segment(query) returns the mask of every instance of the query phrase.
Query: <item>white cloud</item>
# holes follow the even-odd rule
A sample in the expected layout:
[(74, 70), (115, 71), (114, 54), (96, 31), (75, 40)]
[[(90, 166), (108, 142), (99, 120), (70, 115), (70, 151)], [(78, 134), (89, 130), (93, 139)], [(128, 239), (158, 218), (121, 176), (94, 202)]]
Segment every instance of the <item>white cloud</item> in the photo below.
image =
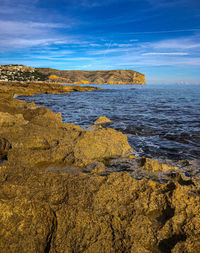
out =
[(152, 43), (150, 43), (150, 46), (156, 49), (175, 49), (179, 50), (188, 49), (193, 49), (200, 48), (200, 44), (199, 40), (200, 40), (199, 36), (193, 36), (191, 37), (180, 38), (174, 39), (164, 40)]
[(20, 48), (26, 47), (41, 46), (46, 46), (54, 44), (58, 44), (63, 43), (64, 45), (65, 41), (63, 40), (64, 41), (59, 40), (56, 38), (50, 38), (40, 39), (32, 38), (28, 39), (18, 38), (13, 39), (14, 38), (10, 39), (4, 39), (0, 41), (0, 45), (1, 47), (5, 47), (5, 46), (9, 48), (9, 47)]
[(57, 31), (58, 28), (64, 28), (68, 27), (64, 24), (59, 23), (27, 22), (10, 21), (0, 20), (0, 48), (3, 50), (11, 50), (26, 47), (45, 46), (58, 44), (57, 45), (65, 44), (74, 43), (76, 40), (70, 36), (63, 36), (59, 33)]
[(169, 56), (182, 56), (189, 55), (189, 53), (183, 52), (147, 52), (149, 53), (144, 53), (141, 55), (154, 55)]
[(120, 43), (114, 42), (107, 44), (102, 45), (102, 47), (97, 50), (91, 49), (87, 52), (88, 55), (100, 60), (102, 63), (110, 65), (117, 68), (121, 67), (130, 68), (134, 68), (134, 66), (179, 66), (200, 66), (199, 35), (193, 36), (168, 40), (162, 40), (154, 42), (141, 42), (137, 41), (133, 44), (129, 43)]
[(149, 3), (155, 8), (161, 8), (172, 7), (182, 5), (185, 3), (187, 3), (187, 0), (158, 0), (160, 1), (156, 0), (145, 0)]
[(108, 48), (101, 49), (97, 50), (90, 50), (89, 53), (91, 55), (100, 55), (111, 54), (116, 53), (116, 54), (128, 52), (135, 50), (133, 48), (125, 47), (109, 48), (109, 45)]
[(41, 36), (41, 33), (45, 34), (51, 29), (61, 28), (66, 27), (70, 27), (63, 24), (57, 23), (52, 23), (32, 22), (26, 22), (10, 21), (0, 20), (0, 29), (1, 35), (2, 37), (10, 35), (13, 36), (17, 36), (26, 35), (27, 38), (27, 36), (37, 34)]

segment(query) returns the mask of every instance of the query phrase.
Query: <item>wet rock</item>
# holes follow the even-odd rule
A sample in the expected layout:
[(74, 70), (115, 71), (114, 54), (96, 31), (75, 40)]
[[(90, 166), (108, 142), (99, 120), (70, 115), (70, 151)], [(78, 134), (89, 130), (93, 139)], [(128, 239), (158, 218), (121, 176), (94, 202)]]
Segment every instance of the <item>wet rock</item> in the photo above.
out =
[(111, 122), (111, 120), (104, 116), (100, 117), (94, 122), (95, 125), (99, 125), (106, 124)]
[(149, 171), (154, 172), (161, 171), (166, 172), (170, 170), (176, 170), (180, 169), (176, 166), (175, 166), (168, 164), (162, 163), (152, 159), (148, 158), (142, 158), (140, 161), (140, 163), (143, 169)]

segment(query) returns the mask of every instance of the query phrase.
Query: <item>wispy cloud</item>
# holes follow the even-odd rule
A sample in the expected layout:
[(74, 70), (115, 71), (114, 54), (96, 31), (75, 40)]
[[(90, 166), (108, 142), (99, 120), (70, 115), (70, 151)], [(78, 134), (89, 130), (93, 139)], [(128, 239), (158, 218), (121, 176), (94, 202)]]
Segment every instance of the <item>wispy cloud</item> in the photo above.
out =
[(116, 67), (119, 66), (126, 68), (134, 68), (134, 66), (192, 66), (200, 66), (200, 52), (197, 53), (200, 48), (198, 35), (194, 35), (196, 36), (185, 37), (168, 40), (161, 40), (154, 42), (143, 42), (137, 41), (131, 44), (121, 43), (113, 43), (109, 46), (96, 50), (90, 49), (87, 54), (94, 57), (98, 57), (100, 61)]
[(9, 35), (21, 37), (19, 36), (23, 35), (27, 35), (25, 36), (34, 35), (38, 35), (45, 34), (51, 29), (62, 28), (66, 28), (71, 26), (63, 24), (57, 23), (52, 23), (34, 22), (30, 21), (28, 22), (24, 22), (5, 20), (0, 20), (0, 27), (1, 37), (7, 36)]
[(61, 34), (57, 33), (57, 29), (64, 28), (66, 29), (69, 26), (61, 23), (54, 23), (32, 22), (23, 22), (4, 20), (0, 20), (0, 46), (2, 50), (13, 50), (17, 48), (40, 46), (54, 45), (56, 44), (60, 45), (61, 44), (66, 44), (73, 43), (74, 39), (70, 36), (61, 36)]
[(5, 50), (9, 50), (11, 47), (11, 51), (17, 49), (24, 48), (24, 49), (26, 48), (42, 46), (56, 45), (60, 44), (64, 44), (67, 42), (64, 40), (60, 40), (56, 38), (48, 38), (40, 39), (34, 38), (26, 39), (14, 38), (16, 39), (10, 38), (11, 39), (7, 38), (9, 39), (2, 39), (0, 42), (0, 47)]
[(198, 36), (193, 36), (189, 37), (185, 37), (181, 38), (173, 39), (164, 40), (152, 43), (151, 44), (152, 47), (158, 49), (175, 49), (179, 50), (188, 49), (193, 49), (200, 48), (200, 37)]
[(181, 4), (182, 5), (188, 2), (186, 1), (188, 0), (158, 0), (160, 1), (156, 0), (145, 0), (154, 7), (157, 8), (162, 8), (178, 6)]
[(182, 56), (189, 55), (189, 53), (183, 52), (147, 52), (149, 53), (144, 53), (141, 55), (152, 55), (167, 56)]
[(150, 31), (146, 31), (130, 32), (125, 32), (121, 34), (131, 35), (144, 34), (160, 34), (175, 33), (191, 32), (200, 32), (200, 28), (192, 28), (188, 29), (181, 29), (165, 30)]

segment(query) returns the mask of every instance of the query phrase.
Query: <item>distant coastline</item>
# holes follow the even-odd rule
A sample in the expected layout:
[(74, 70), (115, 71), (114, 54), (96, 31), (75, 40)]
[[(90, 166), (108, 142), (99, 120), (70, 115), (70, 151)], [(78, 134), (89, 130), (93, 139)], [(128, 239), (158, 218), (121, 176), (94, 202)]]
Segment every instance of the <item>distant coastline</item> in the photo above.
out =
[(93, 71), (69, 70), (60, 70), (48, 68), (34, 68), (22, 65), (0, 65), (0, 81), (14, 81), (35, 82), (44, 81), (50, 83), (75, 84), (114, 84), (141, 85), (145, 85), (145, 75), (141, 73), (137, 72), (133, 70), (115, 70)]

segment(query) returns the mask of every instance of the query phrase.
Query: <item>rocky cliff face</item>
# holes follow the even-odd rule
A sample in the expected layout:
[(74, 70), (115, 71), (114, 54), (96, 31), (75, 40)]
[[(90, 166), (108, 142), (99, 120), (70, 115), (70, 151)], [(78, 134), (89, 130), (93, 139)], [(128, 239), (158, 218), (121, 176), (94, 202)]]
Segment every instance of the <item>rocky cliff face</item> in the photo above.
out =
[(145, 84), (145, 75), (135, 71), (131, 70), (120, 70), (98, 71), (70, 71), (64, 70), (64, 71), (48, 68), (33, 68), (21, 65), (0, 65), (0, 81), (33, 81), (31, 82), (38, 81), (44, 81), (52, 83), (87, 84)]
[(49, 76), (49, 80), (54, 81), (58, 81), (66, 83), (81, 84), (145, 84), (145, 75), (135, 71), (131, 70), (120, 70), (98, 71), (63, 71), (47, 68), (40, 68), (36, 69), (43, 74)]
[(62, 123), (61, 115), (52, 112), (46, 108), (37, 106), (33, 103), (27, 103), (14, 99), (11, 95), (2, 93), (0, 97), (0, 208), (0, 252), (5, 253), (12, 252), (24, 252), (36, 253), (57, 252), (61, 253), (72, 252), (111, 252), (154, 253), (158, 252), (171, 253), (200, 253), (200, 196), (199, 171), (191, 177), (187, 177), (181, 172), (188, 171), (193, 172), (194, 168), (187, 164), (183, 168), (166, 164), (149, 159), (137, 157), (129, 145), (125, 135), (115, 130), (98, 125), (94, 126), (94, 130), (86, 131), (73, 124)]

